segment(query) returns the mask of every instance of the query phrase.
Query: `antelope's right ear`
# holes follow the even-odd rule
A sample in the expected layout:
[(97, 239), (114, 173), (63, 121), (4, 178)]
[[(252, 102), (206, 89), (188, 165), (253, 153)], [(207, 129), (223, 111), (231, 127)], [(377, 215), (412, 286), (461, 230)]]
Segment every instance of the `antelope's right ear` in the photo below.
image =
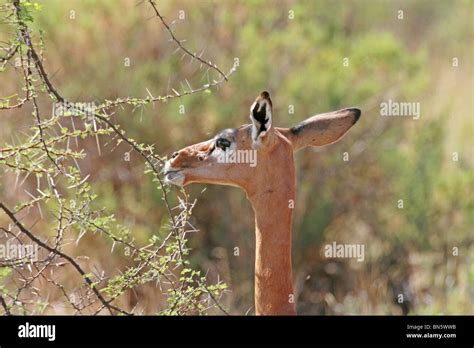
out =
[(272, 125), (272, 102), (269, 94), (267, 91), (263, 91), (256, 99), (252, 105), (250, 109), (250, 118), (252, 122), (252, 134), (253, 148), (257, 149), (261, 146), (261, 142), (262, 138), (266, 136)]

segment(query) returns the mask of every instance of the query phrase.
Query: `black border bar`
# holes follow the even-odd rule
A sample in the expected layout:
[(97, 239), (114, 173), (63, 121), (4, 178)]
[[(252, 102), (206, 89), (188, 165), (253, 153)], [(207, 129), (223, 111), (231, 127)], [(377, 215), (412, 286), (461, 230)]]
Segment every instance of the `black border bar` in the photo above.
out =
[[(209, 345), (221, 345), (230, 343), (251, 344), (284, 344), (292, 346), (296, 344), (353, 345), (378, 345), (382, 344), (426, 346), (459, 346), (474, 347), (474, 316), (324, 316), (275, 317), (211, 316), (205, 317), (115, 316), (0, 316), (0, 348), (23, 346), (86, 345), (115, 345), (124, 344), (136, 347), (148, 344), (168, 343), (192, 345), (202, 344)], [(28, 323), (32, 325), (55, 325), (55, 339), (52, 343), (46, 338), (18, 338), (19, 326)], [(426, 337), (409, 338), (406, 334), (422, 334)], [(439, 335), (449, 334), (451, 337), (434, 338)]]

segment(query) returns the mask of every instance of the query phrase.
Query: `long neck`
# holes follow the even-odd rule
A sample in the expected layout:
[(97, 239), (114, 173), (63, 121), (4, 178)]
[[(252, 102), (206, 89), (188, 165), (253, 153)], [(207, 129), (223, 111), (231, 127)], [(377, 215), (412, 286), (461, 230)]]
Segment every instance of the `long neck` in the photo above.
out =
[(266, 185), (263, 191), (249, 197), (255, 213), (256, 237), (255, 282), (255, 303), (257, 315), (296, 315), (295, 298), (293, 291), (292, 266), (291, 258), (292, 218), (295, 190), (294, 178), (291, 174), (288, 179)]

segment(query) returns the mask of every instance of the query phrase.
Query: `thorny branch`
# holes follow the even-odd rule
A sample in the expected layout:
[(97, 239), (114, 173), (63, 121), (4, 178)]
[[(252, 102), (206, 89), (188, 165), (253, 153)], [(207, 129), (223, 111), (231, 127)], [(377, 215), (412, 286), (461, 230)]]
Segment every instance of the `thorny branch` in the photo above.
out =
[(176, 38), (173, 32), (169, 26), (164, 19), (165, 18), (161, 15), (156, 6), (154, 0), (149, 0), (150, 5), (152, 6), (156, 15), (161, 21), (164, 26), (169, 33), (172, 39), (178, 46), (184, 52), (193, 59), (194, 59), (210, 67), (211, 68), (216, 70), (226, 81), (228, 80), (227, 76), (214, 64), (211, 61), (207, 62), (200, 57), (192, 53), (185, 47), (181, 44), (181, 41)]
[[(99, 314), (104, 308), (111, 314), (118, 313), (129, 315), (135, 314), (135, 307), (130, 311), (113, 304), (128, 291), (132, 291), (135, 286), (153, 281), (161, 286), (164, 279), (168, 288), (169, 306), (160, 312), (171, 314), (202, 313), (214, 307), (227, 314), (219, 302), (226, 284), (208, 285), (205, 277), (190, 269), (186, 257), (189, 250), (186, 246), (186, 234), (195, 230), (188, 221), (193, 204), (189, 204), (186, 193), (182, 192), (178, 214), (173, 214), (167, 190), (160, 176), (158, 165), (164, 160), (154, 153), (153, 149), (126, 136), (125, 131), (113, 120), (108, 110), (121, 104), (144, 105), (201, 92), (225, 82), (236, 69), (234, 65), (226, 75), (214, 64), (189, 51), (174, 34), (152, 0), (148, 2), (164, 27), (183, 53), (218, 73), (221, 78), (195, 89), (188, 84), (189, 90), (180, 93), (173, 89), (169, 95), (153, 97), (149, 91), (146, 98), (127, 97), (101, 103), (95, 110), (92, 115), (87, 115), (67, 100), (53, 84), (43, 64), (42, 49), (38, 52), (31, 37), (31, 30), (27, 22), (32, 20), (28, 9), (29, 1), (12, 0), (10, 19), (16, 28), (16, 40), (0, 59), (0, 64), (6, 64), (18, 54), (23, 72), (25, 96), (13, 105), (9, 104), (11, 97), (0, 98), (0, 110), (13, 110), (31, 101), (36, 130), (30, 138), (18, 145), (11, 145), (0, 149), (0, 163), (6, 166), (5, 171), (17, 172), (17, 182), (21, 172), (25, 174), (22, 184), (32, 174), (37, 176), (37, 197), (25, 190), (32, 200), (18, 204), (14, 209), (8, 208), (5, 202), (0, 202), (0, 208), (11, 222), (7, 228), (0, 227), (6, 236), (23, 246), (27, 244), (25, 238), (50, 254), (46, 258), (27, 261), (21, 258), (13, 260), (0, 260), (0, 269), (12, 269), (17, 276), (11, 276), (11, 282), (16, 288), (16, 293), (0, 285), (0, 304), (5, 314), (28, 313), (35, 302), (22, 294), (26, 291), (37, 295), (40, 291), (34, 284), (40, 277), (58, 289), (75, 313), (80, 313), (94, 305), (93, 314)], [(169, 232), (158, 245), (155, 236), (147, 246), (138, 246), (130, 232), (119, 226), (117, 233), (111, 226), (112, 216), (103, 216), (103, 211), (92, 209), (94, 197), (87, 182), (87, 177), (81, 177), (78, 162), (84, 155), (83, 151), (71, 151), (69, 144), (71, 139), (110, 134), (124, 142), (144, 160), (163, 194), (163, 199), (170, 221)], [(105, 276), (103, 272), (89, 272), (78, 262), (79, 256), (74, 257), (62, 250), (65, 243), (64, 235), (79, 229), (76, 245), (87, 231), (99, 232), (111, 241), (113, 251), (116, 244), (129, 249), (137, 265), (132, 265), (122, 274), (115, 276)], [(21, 222), (20, 213), (26, 212), (25, 219), (33, 206), (37, 206), (42, 219), (41, 205), (53, 198), (56, 209), (50, 210), (56, 220), (54, 243), (42, 241), (37, 232), (33, 232), (34, 224), (29, 229)], [(61, 126), (61, 116), (55, 115), (49, 120), (42, 120), (38, 101), (41, 86), (45, 88), (53, 102), (62, 104), (72, 114), (73, 132)], [(62, 269), (68, 264), (72, 266), (84, 282), (86, 293), (77, 302), (68, 288), (53, 276), (53, 269)], [(90, 116), (105, 128), (92, 129), (85, 124), (84, 129), (75, 129), (74, 118), (88, 121)], [(73, 206), (66, 206), (66, 198), (72, 196), (85, 198)], [(175, 274), (177, 266), (181, 269), (180, 277)], [(209, 306), (204, 305), (205, 301), (215, 303)], [(76, 166), (68, 165), (72, 161)], [(47, 269), (52, 274), (46, 275)], [(208, 296), (204, 299), (201, 293)]]
[(121, 311), (120, 309), (113, 306), (105, 300), (95, 286), (93, 286), (93, 282), (86, 273), (73, 258), (65, 254), (58, 250), (58, 248), (53, 248), (49, 246), (36, 237), (18, 221), (12, 211), (5, 206), (1, 201), (0, 203), (0, 207), (8, 216), (18, 228), (21, 232), (27, 236), (37, 244), (43, 248), (49, 251), (54, 254), (57, 254), (66, 260), (77, 270), (94, 292), (99, 299), (109, 310), (111, 314), (113, 314), (112, 309), (116, 310)]

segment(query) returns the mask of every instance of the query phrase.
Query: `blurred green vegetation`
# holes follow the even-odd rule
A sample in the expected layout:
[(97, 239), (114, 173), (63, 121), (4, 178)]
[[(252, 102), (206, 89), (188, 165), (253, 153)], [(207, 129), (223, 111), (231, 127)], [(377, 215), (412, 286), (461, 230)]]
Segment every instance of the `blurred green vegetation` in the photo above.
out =
[[(177, 35), (192, 52), (201, 52), (227, 72), (238, 58), (238, 70), (228, 81), (209, 93), (201, 93), (135, 110), (128, 107), (117, 109), (115, 117), (131, 137), (155, 145), (158, 153), (170, 153), (184, 146), (213, 137), (218, 130), (248, 123), (248, 108), (260, 90), (270, 90), (274, 103), (274, 126), (291, 126), (311, 115), (351, 106), (359, 106), (364, 114), (355, 128), (339, 143), (323, 148), (305, 150), (297, 154), (298, 191), (294, 222), (294, 272), (299, 314), (381, 314), (405, 312), (423, 314), (474, 314), (474, 244), (473, 69), (473, 1), (303, 1), (231, 1), (160, 1), (158, 5)], [(196, 88), (218, 77), (175, 51), (176, 47), (148, 6), (135, 1), (47, 0), (35, 17), (34, 28), (43, 32), (47, 68), (54, 82), (71, 101), (87, 102), (129, 96), (165, 95), (173, 88), (181, 92), (187, 81)], [(232, 291), (223, 302), (235, 313), (245, 313), (253, 302), (253, 213), (242, 192), (233, 188), (197, 185), (187, 189), (198, 201), (192, 221), (201, 232), (190, 235), (192, 262), (207, 271), (211, 279), (224, 278)], [(160, 193), (143, 173), (143, 161), (133, 154), (130, 162), (124, 161), (125, 146), (112, 150), (104, 136), (100, 156), (94, 140), (85, 140), (87, 157), (79, 163), (83, 174), (91, 174), (90, 181), (98, 202), (132, 230), (135, 238), (145, 240), (158, 233), (167, 218)], [(327, 260), (321, 253), (324, 244), (333, 242), (366, 244), (366, 262)], [(111, 271), (123, 263), (119, 256), (105, 255), (101, 236), (91, 236), (79, 244), (85, 255)], [(388, 99), (421, 103), (421, 119), (379, 116), (379, 103)], [(22, 109), (0, 119), (0, 137), (6, 141), (30, 115)], [(14, 69), (1, 77), (0, 95), (11, 95), (19, 89)], [(151, 285), (140, 290), (140, 298), (152, 312), (156, 289)], [(9, 191), (10, 178), (2, 177), (1, 196), (13, 201), (24, 194)], [(0, 39), (6, 40), (10, 34), (0, 28)], [(407, 300), (402, 304), (396, 303), (399, 293)], [(240, 247), (240, 257), (233, 256), (234, 247)], [(459, 67), (452, 66), (453, 56), (459, 59)], [(451, 254), (454, 247), (460, 248), (458, 257)], [(348, 152), (351, 159), (343, 162), (343, 153)], [(179, 105), (185, 105), (185, 114), (179, 114)], [(458, 153), (458, 161), (453, 161), (453, 152)], [(403, 10), (403, 19), (398, 19), (399, 10)], [(405, 208), (397, 208), (400, 198)], [(182, 10), (186, 18), (177, 18)], [(342, 65), (347, 56), (350, 65)], [(294, 114), (287, 112), (293, 104)], [(123, 63), (130, 58), (130, 67)]]

